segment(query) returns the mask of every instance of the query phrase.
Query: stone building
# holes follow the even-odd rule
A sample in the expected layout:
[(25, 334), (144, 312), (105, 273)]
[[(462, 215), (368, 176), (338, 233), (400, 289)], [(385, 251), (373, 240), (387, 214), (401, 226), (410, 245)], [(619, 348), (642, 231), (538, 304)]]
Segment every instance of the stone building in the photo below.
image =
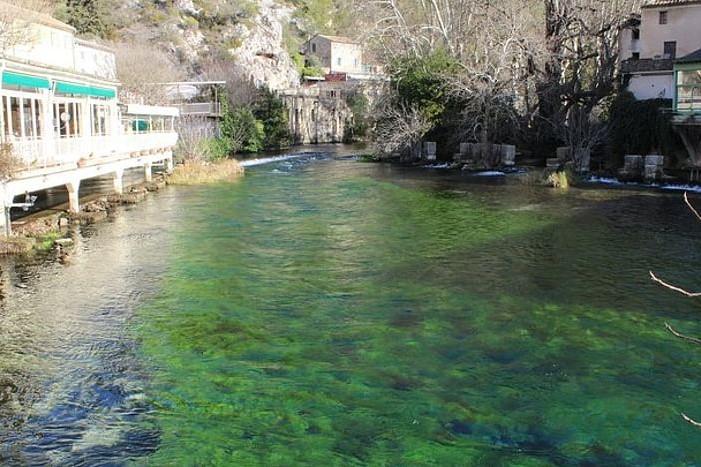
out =
[(359, 74), (364, 73), (362, 48), (360, 44), (346, 37), (321, 35), (317, 35), (310, 39), (304, 49), (309, 64), (318, 64), (326, 74), (344, 73), (353, 74)]
[(331, 82), (287, 91), (282, 93), (282, 97), (288, 109), (290, 129), (297, 144), (339, 143), (343, 141), (352, 113), (346, 102), (346, 98), (349, 89), (344, 82), (335, 83)]
[(640, 100), (659, 98), (673, 99), (675, 90), (673, 78), (675, 61), (679, 58), (687, 56), (701, 47), (701, 3), (697, 0), (649, 0), (643, 5), (641, 15), (631, 20), (627, 28), (622, 31), (619, 47), (621, 52), (622, 70), (627, 88)]

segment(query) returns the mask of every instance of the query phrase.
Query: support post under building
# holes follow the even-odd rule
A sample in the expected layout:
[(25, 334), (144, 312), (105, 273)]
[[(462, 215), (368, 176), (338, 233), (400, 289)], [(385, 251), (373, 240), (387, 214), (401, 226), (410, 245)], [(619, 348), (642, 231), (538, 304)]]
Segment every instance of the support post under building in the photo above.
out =
[(123, 194), (123, 181), (124, 169), (117, 169), (113, 174), (113, 178), (114, 192), (117, 194)]

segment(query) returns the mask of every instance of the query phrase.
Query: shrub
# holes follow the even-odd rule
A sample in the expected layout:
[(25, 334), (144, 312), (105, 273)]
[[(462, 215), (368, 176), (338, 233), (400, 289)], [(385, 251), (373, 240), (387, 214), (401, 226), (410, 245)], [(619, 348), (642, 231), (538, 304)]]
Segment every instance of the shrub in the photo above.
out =
[(671, 127), (670, 114), (663, 111), (672, 108), (672, 101), (668, 99), (656, 99), (637, 101), (631, 92), (624, 92), (612, 99), (609, 105), (605, 116), (610, 129), (610, 137), (611, 149), (616, 158), (619, 166), (625, 154), (647, 154), (657, 151), (663, 154), (672, 154), (682, 145), (679, 139)]
[(547, 176), (546, 183), (548, 186), (559, 189), (567, 189), (570, 185), (568, 177), (566, 171), (556, 171), (551, 173)]
[(263, 149), (265, 136), (263, 124), (255, 118), (252, 107), (248, 105), (240, 105), (230, 108), (227, 102), (222, 102), (222, 107), (223, 117), (220, 126), (222, 138), (228, 141), (231, 146), (231, 152), (243, 152), (254, 153), (259, 152)]
[(176, 185), (197, 185), (209, 183), (221, 183), (234, 181), (240, 177), (245, 171), (236, 160), (228, 159), (214, 163), (202, 162), (193, 162), (183, 165), (177, 166), (173, 174), (168, 177), (168, 183)]
[(8, 179), (12, 177), (14, 173), (22, 167), (22, 161), (15, 155), (13, 145), (8, 143), (0, 144), (0, 179)]
[(292, 140), (292, 136), (289, 129), (288, 120), (288, 110), (282, 99), (269, 89), (263, 89), (260, 96), (255, 105), (253, 112), (256, 118), (263, 125), (263, 147), (266, 149), (279, 149), (288, 146)]
[(215, 162), (229, 157), (232, 151), (232, 146), (230, 141), (224, 138), (208, 138), (200, 141), (201, 153), (205, 161)]
[(366, 137), (370, 126), (369, 121), (369, 100), (361, 91), (352, 91), (346, 97), (346, 103), (351, 111), (352, 115), (349, 123), (346, 127), (346, 133), (344, 136), (344, 142), (350, 142)]
[(456, 63), (444, 51), (438, 51), (427, 57), (395, 60), (389, 68), (392, 86), (396, 91), (398, 99), (408, 105), (420, 108), (426, 117), (433, 120), (439, 118), (444, 111), (449, 100), (446, 91), (444, 75), (458, 71)]

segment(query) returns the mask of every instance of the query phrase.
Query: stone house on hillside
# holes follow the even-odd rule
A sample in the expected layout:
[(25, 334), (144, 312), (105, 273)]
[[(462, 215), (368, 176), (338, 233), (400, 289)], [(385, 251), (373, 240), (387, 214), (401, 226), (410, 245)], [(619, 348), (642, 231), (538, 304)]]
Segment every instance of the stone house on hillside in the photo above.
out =
[(348, 38), (339, 36), (316, 35), (306, 43), (305, 50), (309, 64), (317, 63), (323, 70), (327, 74), (343, 73), (352, 74), (359, 74), (363, 73), (363, 59), (362, 46)]
[(671, 99), (675, 96), (674, 79), (674, 65), (677, 60), (691, 54), (701, 48), (701, 0), (649, 0), (643, 5), (640, 17), (632, 18), (627, 28), (622, 32), (620, 40), (621, 68), (627, 88), (640, 100), (659, 98)]

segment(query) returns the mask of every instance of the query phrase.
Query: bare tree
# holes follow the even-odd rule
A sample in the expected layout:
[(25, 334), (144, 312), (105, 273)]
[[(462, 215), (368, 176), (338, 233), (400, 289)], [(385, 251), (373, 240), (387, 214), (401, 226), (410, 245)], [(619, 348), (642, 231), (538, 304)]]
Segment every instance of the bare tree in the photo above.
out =
[(439, 48), (445, 49), (451, 56), (459, 57), (465, 44), (462, 39), (466, 38), (474, 28), (472, 8), (476, 0), (373, 0), (369, 2), (362, 2), (356, 9), (376, 19), (369, 35), (380, 45), (384, 56), (390, 59), (403, 56), (424, 56)]
[(511, 0), (496, 2), (488, 0), (373, 0), (367, 8), (378, 18), (369, 37), (379, 48), (379, 56), (390, 62), (398, 58), (419, 59), (429, 57), (439, 51), (445, 54), (455, 66), (448, 72), (443, 72), (440, 78), (445, 85), (443, 90), (450, 105), (461, 109), (451, 116), (451, 121), (460, 129), (456, 143), (467, 139), (480, 142), (483, 150), (502, 133), (500, 126), (505, 122), (514, 131), (522, 119), (517, 114), (530, 111), (531, 106), (526, 96), (529, 62), (533, 62), (539, 42), (536, 32), (541, 19), (534, 8), (534, 0), (526, 2)]
[(259, 96), (259, 92), (251, 76), (238, 64), (231, 58), (210, 58), (201, 65), (202, 70), (207, 79), (213, 81), (226, 81), (225, 89), (229, 102), (233, 105), (250, 105), (254, 103)]
[(179, 136), (176, 152), (179, 158), (186, 162), (203, 160), (205, 157), (202, 146), (202, 141), (215, 136), (215, 132), (213, 127), (209, 125), (206, 117), (201, 115), (183, 115), (176, 120), (175, 128)]
[[(487, 0), (375, 0), (363, 3), (362, 11), (377, 18), (367, 37), (379, 48), (381, 58), (390, 61), (399, 57), (423, 57), (442, 49), (463, 68), (461, 79), (453, 80), (454, 91), (468, 98), (473, 104), (467, 106), (465, 115), (472, 119), (476, 114), (480, 141), (489, 140), (491, 108), (502, 108), (509, 91), (516, 100), (518, 111), (534, 123), (544, 123), (556, 132), (568, 127), (565, 121), (578, 118), (570, 114), (570, 109), (576, 107), (591, 115), (604, 98), (615, 90), (617, 78), (618, 44), (619, 37), (631, 14), (639, 10), (641, 0), (506, 0), (499, 2)], [(530, 98), (532, 92), (538, 99)]]
[(31, 24), (41, 22), (55, 22), (56, 20), (51, 17), (55, 8), (55, 2), (52, 0), (4, 0), (0, 2), (0, 53), (6, 56), (8, 52), (15, 47), (21, 45), (30, 47), (37, 39), (39, 31)]
[[(701, 292), (690, 292), (684, 289), (659, 278), (651, 271), (649, 273), (652, 281), (666, 288), (675, 292), (691, 298), (696, 298), (701, 297)], [(701, 339), (685, 335), (679, 332), (668, 323), (665, 324), (666, 329), (676, 337), (701, 346)], [(687, 193), (684, 193), (684, 202), (694, 215), (697, 220), (701, 221), (701, 214), (689, 201)], [(692, 425), (698, 428), (701, 428), (701, 423), (682, 412), (680, 414), (683, 420)]]
[(424, 135), (433, 128), (433, 123), (418, 106), (409, 106), (401, 102), (392, 102), (391, 97), (387, 95), (376, 103), (374, 113), (380, 116), (376, 121), (374, 130), (375, 138), (375, 150), (382, 156), (387, 157), (397, 153), (403, 157), (410, 156), (420, 143)]
[(120, 92), (123, 96), (125, 101), (135, 101), (153, 105), (162, 104), (168, 101), (168, 88), (163, 84), (183, 79), (184, 74), (169, 58), (167, 54), (156, 47), (145, 44), (126, 43), (115, 43), (114, 48), (116, 54), (118, 78), (122, 84)]
[(552, 123), (555, 129), (555, 132), (558, 137), (566, 146), (570, 148), (569, 156), (577, 171), (588, 171), (589, 167), (589, 157), (595, 147), (605, 142), (609, 136), (608, 126), (598, 117), (594, 111), (588, 111), (582, 106), (570, 107), (567, 112), (567, 116), (562, 118), (558, 117), (554, 118)]
[(558, 115), (562, 117), (568, 117), (570, 107), (579, 106), (588, 114), (604, 99), (614, 91), (617, 76), (618, 44), (620, 33), (633, 12), (639, 11), (641, 0), (544, 0), (544, 10), (545, 28), (543, 37), (545, 54), (541, 63), (536, 63), (539, 80), (538, 90), (540, 105), (540, 116), (547, 120), (551, 120)]
[(445, 78), (448, 95), (461, 104), (463, 127), (468, 130), (468, 135), (481, 143), (486, 149), (486, 144), (494, 141), (497, 125), (506, 121), (513, 125), (518, 123), (519, 101), (522, 94), (519, 84), (523, 81), (525, 66), (524, 59), (530, 55), (533, 41), (529, 34), (535, 20), (516, 2), (492, 2), (475, 0), (471, 9), (475, 30), (480, 35), (460, 44), (459, 71)]

